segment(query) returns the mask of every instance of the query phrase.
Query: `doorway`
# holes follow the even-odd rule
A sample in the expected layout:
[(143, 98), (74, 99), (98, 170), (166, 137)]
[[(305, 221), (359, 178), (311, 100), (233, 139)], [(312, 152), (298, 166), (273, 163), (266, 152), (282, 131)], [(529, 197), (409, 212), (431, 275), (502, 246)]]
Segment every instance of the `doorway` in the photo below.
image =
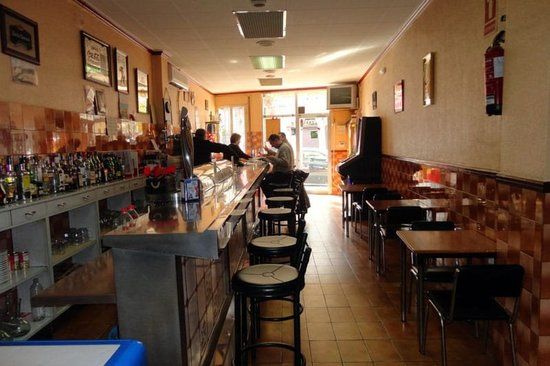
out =
[[(276, 92), (263, 94), (263, 115), (264, 119), (263, 130), (264, 134), (263, 138), (265, 142), (276, 124), (280, 128), (278, 132), (284, 132), (294, 151), (296, 168), (309, 172), (309, 176), (305, 183), (306, 191), (313, 193), (330, 193), (331, 171), (330, 166), (329, 141), (328, 114), (325, 89), (310, 90), (291, 92)], [(274, 119), (278, 123), (273, 123)]]

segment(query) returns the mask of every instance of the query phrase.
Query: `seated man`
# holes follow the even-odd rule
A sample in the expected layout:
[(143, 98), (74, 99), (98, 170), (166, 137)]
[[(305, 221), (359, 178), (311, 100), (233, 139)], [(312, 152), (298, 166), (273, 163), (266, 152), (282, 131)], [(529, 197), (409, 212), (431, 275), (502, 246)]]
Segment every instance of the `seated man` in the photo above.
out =
[(194, 150), (194, 166), (205, 164), (211, 162), (211, 153), (223, 153), (225, 158), (229, 160), (233, 157), (235, 162), (239, 164), (238, 158), (230, 148), (226, 145), (218, 143), (212, 142), (206, 139), (206, 131), (203, 129), (197, 129), (193, 138)]
[(266, 175), (262, 184), (262, 187), (264, 194), (269, 195), (272, 189), (282, 185), (286, 185), (290, 183), (291, 176), (290, 173), (294, 166), (293, 154), (289, 144), (284, 144), (280, 136), (276, 134), (270, 135), (268, 140), (271, 145), (272, 146), (278, 149), (276, 155), (267, 155), (263, 157), (270, 162), (273, 167), (271, 172)]
[(247, 160), (251, 158), (252, 157), (243, 152), (239, 145), (241, 140), (241, 135), (237, 133), (233, 133), (230, 138), (230, 143), (228, 146), (238, 158)]

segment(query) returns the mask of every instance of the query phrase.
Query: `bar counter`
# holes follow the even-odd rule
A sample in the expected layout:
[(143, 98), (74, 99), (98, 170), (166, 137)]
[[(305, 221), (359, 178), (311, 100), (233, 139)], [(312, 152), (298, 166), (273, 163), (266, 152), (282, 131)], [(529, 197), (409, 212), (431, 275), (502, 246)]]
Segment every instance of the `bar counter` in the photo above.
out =
[(120, 337), (141, 340), (145, 344), (150, 365), (209, 365), (217, 348), (219, 334), (224, 323), (231, 300), (230, 277), (240, 266), (254, 219), (259, 185), (267, 170), (267, 165), (261, 162), (234, 169), (213, 169), (210, 164), (196, 168), (195, 173), (204, 181), (209, 179), (215, 183), (208, 186), (202, 202), (182, 203), (173, 195), (171, 203), (150, 210), (149, 214), (137, 219), (134, 226), (126, 230), (117, 229), (105, 235), (103, 242), (105, 246), (112, 247)]

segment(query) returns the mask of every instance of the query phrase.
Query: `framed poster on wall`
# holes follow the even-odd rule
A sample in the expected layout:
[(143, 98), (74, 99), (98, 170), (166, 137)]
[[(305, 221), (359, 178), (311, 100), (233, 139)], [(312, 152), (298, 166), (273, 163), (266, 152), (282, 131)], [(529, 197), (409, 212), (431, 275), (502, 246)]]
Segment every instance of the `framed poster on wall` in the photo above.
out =
[(128, 94), (129, 92), (128, 84), (129, 77), (128, 79), (129, 74), (128, 67), (128, 58), (127, 54), (123, 52), (116, 48), (114, 52), (115, 56), (114, 58), (115, 60), (116, 90), (121, 93)]
[(98, 83), (105, 86), (111, 86), (111, 56), (110, 46), (106, 43), (90, 35), (83, 31), (81, 31), (81, 41), (84, 79)]
[(136, 74), (137, 108), (137, 113), (148, 113), (149, 109), (148, 108), (149, 101), (148, 90), (149, 90), (148, 85), (148, 74), (136, 68), (135, 70)]
[(434, 102), (434, 54), (430, 52), (423, 59), (423, 105), (426, 106), (432, 105)]
[(26, 61), (38, 65), (40, 64), (38, 24), (34, 21), (4, 6), (0, 5), (0, 24), (1, 44), (2, 52), (6, 54)]
[(394, 109), (395, 113), (398, 113), (404, 111), (404, 80), (401, 80), (395, 84), (394, 89)]

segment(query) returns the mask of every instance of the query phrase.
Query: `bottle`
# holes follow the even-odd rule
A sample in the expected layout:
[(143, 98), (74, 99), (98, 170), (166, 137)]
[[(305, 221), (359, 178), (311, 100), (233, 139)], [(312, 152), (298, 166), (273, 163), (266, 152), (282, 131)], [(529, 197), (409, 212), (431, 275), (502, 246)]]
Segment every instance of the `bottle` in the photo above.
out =
[(17, 188), (19, 184), (17, 174), (13, 170), (12, 159), (8, 156), (7, 158), (6, 171), (4, 179), (4, 183), (6, 191), (6, 203), (12, 203), (16, 202), (17, 198)]
[[(36, 322), (44, 319), (45, 317), (45, 308), (42, 306), (38, 307), (33, 307), (31, 308), (32, 314), (32, 321)], [(33, 281), (32, 285), (30, 287), (30, 298), (37, 295), (41, 292), (43, 291), (43, 287), (40, 282), (38, 278), (34, 278)]]
[(4, 179), (4, 175), (2, 161), (0, 161), (0, 206), (2, 206), (6, 204), (6, 192)]
[(32, 186), (30, 171), (27, 169), (28, 159), (24, 157), (20, 160), (20, 169), (22, 178), (22, 185), (23, 195), (25, 200), (30, 200), (32, 195), (32, 189), (31, 184)]
[(29, 172), (30, 180), (30, 194), (32, 199), (37, 198), (38, 196), (37, 170), (37, 165), (34, 157), (30, 157), (32, 158), (26, 160), (27, 168), (25, 169)]

